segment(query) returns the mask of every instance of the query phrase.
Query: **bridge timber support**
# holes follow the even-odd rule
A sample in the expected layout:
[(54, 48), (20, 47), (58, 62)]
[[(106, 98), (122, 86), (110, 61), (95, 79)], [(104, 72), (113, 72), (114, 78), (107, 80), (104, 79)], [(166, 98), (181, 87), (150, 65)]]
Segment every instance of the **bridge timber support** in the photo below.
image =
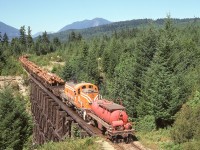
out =
[(73, 128), (72, 127), (74, 126), (79, 128), (80, 134), (81, 137), (90, 136), (94, 136), (98, 134), (99, 134), (99, 130), (89, 125), (81, 118), (78, 115), (75, 111), (65, 105), (60, 98), (56, 96), (43, 85), (33, 77), (30, 74), (30, 93), (31, 109), (34, 122), (33, 133), (33, 142), (36, 144), (42, 144), (49, 141), (55, 141), (55, 142), (64, 140), (65, 138), (69, 138), (73, 136), (74, 136)]
[(71, 125), (73, 120), (72, 119), (66, 112), (62, 110), (58, 104), (48, 95), (36, 84), (31, 80), (30, 82), (31, 88), (30, 96), (31, 102), (31, 108), (34, 121), (34, 127), (33, 131), (34, 143), (41, 144), (48, 141), (58, 141), (62, 140), (67, 137), (71, 137)]

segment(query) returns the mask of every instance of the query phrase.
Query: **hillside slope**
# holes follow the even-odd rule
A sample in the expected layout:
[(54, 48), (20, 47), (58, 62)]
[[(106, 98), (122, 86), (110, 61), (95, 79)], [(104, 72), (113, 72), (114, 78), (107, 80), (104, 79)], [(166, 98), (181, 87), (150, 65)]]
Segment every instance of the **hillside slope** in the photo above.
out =
[(3, 38), (4, 33), (6, 33), (9, 39), (10, 40), (15, 37), (19, 37), (19, 30), (2, 22), (0, 22), (0, 31)]
[[(84, 29), (72, 29), (65, 31), (60, 32), (52, 34), (49, 34), (49, 36), (50, 40), (51, 40), (56, 37), (57, 37), (62, 41), (67, 41), (70, 33), (73, 31), (80, 33), (85, 39), (89, 39), (96, 36), (101, 36), (105, 35), (109, 36), (110, 35), (116, 31), (118, 31), (126, 29), (141, 28), (149, 26), (149, 24), (153, 24), (154, 26), (161, 27), (164, 25), (166, 19), (164, 18), (162, 19), (153, 20), (151, 19), (138, 19), (127, 21), (116, 22), (105, 25), (98, 26), (96, 27), (92, 27)], [(179, 26), (183, 26), (186, 24), (194, 22), (199, 22), (200, 24), (200, 19), (198, 18), (192, 18), (188, 19), (172, 19), (172, 20), (174, 24)]]

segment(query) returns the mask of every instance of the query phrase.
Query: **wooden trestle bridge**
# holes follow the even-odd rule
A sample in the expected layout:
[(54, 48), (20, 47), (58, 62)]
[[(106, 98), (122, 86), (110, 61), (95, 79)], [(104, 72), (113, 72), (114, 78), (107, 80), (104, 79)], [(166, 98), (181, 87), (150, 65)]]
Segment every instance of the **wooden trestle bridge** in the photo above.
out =
[(30, 74), (30, 85), (31, 89), (30, 94), (31, 105), (31, 109), (34, 121), (34, 127), (33, 131), (34, 143), (38, 144), (42, 144), (48, 141), (60, 141), (66, 138), (66, 137), (70, 137), (73, 136), (73, 131), (72, 126), (78, 128), (79, 128), (81, 137), (90, 136), (95, 136), (99, 134), (100, 134), (100, 132), (97, 128), (93, 127), (85, 122), (75, 111), (68, 107), (62, 101), (62, 97), (60, 97), (56, 96), (53, 92), (49, 91), (44, 85), (32, 76)]

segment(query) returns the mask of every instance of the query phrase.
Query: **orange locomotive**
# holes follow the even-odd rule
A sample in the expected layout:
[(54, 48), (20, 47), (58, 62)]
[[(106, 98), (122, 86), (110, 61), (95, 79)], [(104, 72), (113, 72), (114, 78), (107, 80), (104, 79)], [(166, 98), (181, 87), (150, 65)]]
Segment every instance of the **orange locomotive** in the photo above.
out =
[(97, 86), (93, 84), (89, 83), (78, 83), (76, 84), (72, 82), (66, 82), (64, 91), (65, 95), (64, 97), (65, 103), (69, 105), (69, 106), (73, 106), (82, 117), (83, 115), (83, 119), (85, 120), (87, 119), (86, 117), (87, 113), (91, 110), (91, 104), (98, 99), (99, 95), (99, 92)]

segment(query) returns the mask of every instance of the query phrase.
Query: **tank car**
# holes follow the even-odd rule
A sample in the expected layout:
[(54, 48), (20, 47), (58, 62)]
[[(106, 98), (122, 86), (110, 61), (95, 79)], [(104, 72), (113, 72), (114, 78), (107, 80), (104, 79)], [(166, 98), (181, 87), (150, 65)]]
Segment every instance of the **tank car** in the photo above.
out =
[(125, 107), (122, 106), (113, 102), (103, 99), (102, 100), (98, 100), (93, 102), (91, 107), (92, 113), (89, 114), (95, 121), (99, 129), (100, 129), (105, 132), (111, 140), (115, 141), (120, 140), (124, 140), (128, 143), (131, 139), (133, 135), (133, 131), (132, 126), (130, 122), (128, 122), (128, 116), (125, 110)]

